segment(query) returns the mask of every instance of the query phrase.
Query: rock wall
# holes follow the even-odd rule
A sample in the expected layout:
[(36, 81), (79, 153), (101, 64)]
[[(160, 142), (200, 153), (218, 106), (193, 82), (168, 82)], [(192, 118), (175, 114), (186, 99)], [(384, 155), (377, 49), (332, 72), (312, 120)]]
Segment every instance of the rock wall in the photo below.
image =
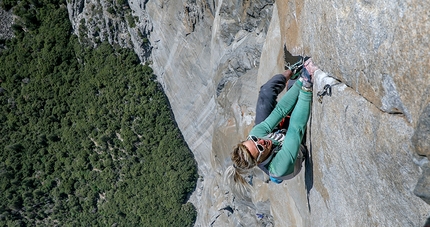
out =
[[(430, 2), (407, 0), (384, 1), (380, 0), (343, 0), (331, 1), (313, 0), (299, 1), (249, 0), (229, 1), (183, 0), (179, 1), (159, 0), (130, 0), (127, 6), (116, 2), (72, 0), (68, 5), (71, 20), (77, 33), (94, 43), (105, 40), (134, 48), (142, 60), (150, 62), (170, 101), (177, 122), (198, 163), (201, 177), (191, 200), (199, 210), (196, 226), (422, 226), (430, 213), (430, 165), (428, 161), (430, 149), (430, 101), (429, 50)], [(223, 172), (230, 163), (229, 155), (234, 145), (245, 137), (253, 125), (258, 88), (271, 76), (283, 71), (285, 48), (295, 55), (310, 55), (322, 70), (318, 72), (311, 117), (308, 126), (307, 142), (311, 154), (298, 177), (278, 185), (267, 183), (267, 177), (256, 169), (253, 175), (254, 192), (244, 201), (233, 196), (223, 182)], [(332, 96), (325, 96), (319, 104), (316, 94), (326, 84), (338, 84), (332, 87)], [(147, 53), (146, 39), (149, 39), (151, 55)]]
[(96, 46), (103, 41), (107, 41), (112, 44), (117, 44), (126, 48), (133, 48), (136, 53), (142, 61), (147, 61), (150, 55), (151, 48), (148, 37), (152, 29), (151, 23), (145, 10), (145, 1), (121, 0), (114, 1), (104, 0), (72, 0), (67, 2), (67, 8), (74, 32), (79, 38), (80, 42), (91, 46)]

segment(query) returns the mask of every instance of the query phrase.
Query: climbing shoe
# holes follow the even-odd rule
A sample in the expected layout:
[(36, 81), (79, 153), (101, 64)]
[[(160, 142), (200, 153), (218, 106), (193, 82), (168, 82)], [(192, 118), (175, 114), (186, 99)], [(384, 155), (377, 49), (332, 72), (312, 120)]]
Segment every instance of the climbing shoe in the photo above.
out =
[(301, 56), (298, 62), (297, 62), (292, 65), (291, 66), (289, 62), (285, 65), (285, 69), (287, 69), (291, 70), (293, 74), (290, 79), (293, 80), (297, 79), (299, 77), (300, 73), (303, 68), (303, 59)]
[(318, 67), (317, 67), (313, 64), (312, 59), (308, 58), (304, 63), (303, 65), (304, 67), (301, 72), (301, 76), (300, 80), (302, 81), (302, 89), (308, 92), (312, 92), (313, 82), (313, 75), (316, 70), (318, 70)]
[(288, 69), (292, 71), (293, 73), (293, 74), (290, 79), (292, 80), (296, 80), (300, 75), (300, 72), (301, 74), (303, 68), (304, 62), (308, 60), (311, 57), (307, 57), (303, 58), (304, 57), (300, 56), (298, 61), (292, 65), (291, 66), (289, 62), (285, 65), (285, 69)]
[(302, 89), (306, 91), (312, 91), (312, 89), (313, 83), (311, 74), (310, 74), (306, 68), (305, 67), (302, 71), (301, 76), (302, 85)]
[(313, 62), (312, 59), (308, 58), (307, 60), (305, 57), (304, 64), (304, 68), (306, 68), (311, 76), (313, 77), (315, 72), (319, 69)]

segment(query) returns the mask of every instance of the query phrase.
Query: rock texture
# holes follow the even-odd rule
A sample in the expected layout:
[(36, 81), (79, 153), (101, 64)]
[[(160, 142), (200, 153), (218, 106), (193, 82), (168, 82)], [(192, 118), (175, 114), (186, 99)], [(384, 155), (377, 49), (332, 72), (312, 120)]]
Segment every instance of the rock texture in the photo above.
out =
[[(70, 0), (68, 8), (75, 30), (84, 41), (96, 44), (101, 39), (135, 49), (141, 59), (151, 61), (154, 71), (168, 96), (178, 124), (197, 160), (201, 177), (191, 200), (199, 210), (196, 226), (422, 226), (430, 214), (429, 130), (430, 77), (428, 73), (430, 66), (429, 56), (430, 1), (396, 0), (391, 1), (373, 0), (295, 0), (283, 1), (263, 0), (250, 1), (162, 0), (130, 0), (127, 5), (118, 2)], [(296, 178), (278, 185), (266, 182), (266, 177), (257, 170), (253, 175), (254, 192), (245, 200), (236, 199), (222, 181), (223, 172), (230, 163), (229, 155), (233, 146), (247, 135), (253, 124), (258, 87), (273, 75), (283, 70), (284, 47), (295, 55), (309, 55), (320, 68), (315, 86), (317, 91), (327, 84), (334, 84), (331, 97), (327, 96), (319, 103), (315, 94), (308, 129), (307, 142), (311, 152), (303, 170)]]
[(133, 48), (142, 61), (146, 61), (150, 55), (151, 48), (147, 37), (150, 33), (152, 29), (150, 21), (148, 20), (144, 1), (133, 1), (121, 0), (115, 1), (95, 0), (73, 0), (68, 2), (67, 7), (74, 32), (79, 36), (81, 42), (86, 44), (95, 46), (102, 41), (107, 41), (112, 44), (117, 44), (126, 48)]
[[(13, 31), (11, 27), (13, 22), (13, 17), (12, 12), (3, 10), (4, 9), (0, 8), (0, 40), (4, 40), (12, 38), (14, 36)], [(3, 49), (3, 44), (0, 43), (0, 52), (1, 54), (1, 49)]]

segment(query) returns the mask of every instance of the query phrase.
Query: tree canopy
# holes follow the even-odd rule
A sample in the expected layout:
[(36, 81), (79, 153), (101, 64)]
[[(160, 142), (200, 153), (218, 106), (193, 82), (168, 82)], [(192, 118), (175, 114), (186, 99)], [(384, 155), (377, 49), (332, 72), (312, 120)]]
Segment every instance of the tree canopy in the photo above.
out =
[(142, 64), (132, 51), (103, 43), (96, 48), (82, 46), (71, 32), (71, 28), (64, 2), (60, 0), (3, 0), (3, 8), (12, 8), (21, 19), (14, 27), (16, 36), (13, 40), (0, 40), (6, 46), (0, 53), (0, 149), (0, 226), (113, 226), (192, 226), (195, 220), (196, 212), (194, 206), (186, 201), (187, 197), (194, 189), (197, 176), (195, 161), (180, 132), (176, 125), (166, 97), (155, 79), (151, 67)]

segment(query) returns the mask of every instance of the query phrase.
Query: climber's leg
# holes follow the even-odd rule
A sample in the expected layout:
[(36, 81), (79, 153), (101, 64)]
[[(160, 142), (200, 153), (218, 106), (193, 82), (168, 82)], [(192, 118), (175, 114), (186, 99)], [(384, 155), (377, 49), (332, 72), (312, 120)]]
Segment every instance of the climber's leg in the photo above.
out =
[(277, 99), (278, 95), (283, 91), (286, 85), (286, 77), (281, 74), (277, 74), (268, 81), (263, 85), (261, 86), (258, 98), (256, 109), (256, 114), (255, 125), (259, 124), (267, 118), (275, 107), (277, 103), (276, 99)]

